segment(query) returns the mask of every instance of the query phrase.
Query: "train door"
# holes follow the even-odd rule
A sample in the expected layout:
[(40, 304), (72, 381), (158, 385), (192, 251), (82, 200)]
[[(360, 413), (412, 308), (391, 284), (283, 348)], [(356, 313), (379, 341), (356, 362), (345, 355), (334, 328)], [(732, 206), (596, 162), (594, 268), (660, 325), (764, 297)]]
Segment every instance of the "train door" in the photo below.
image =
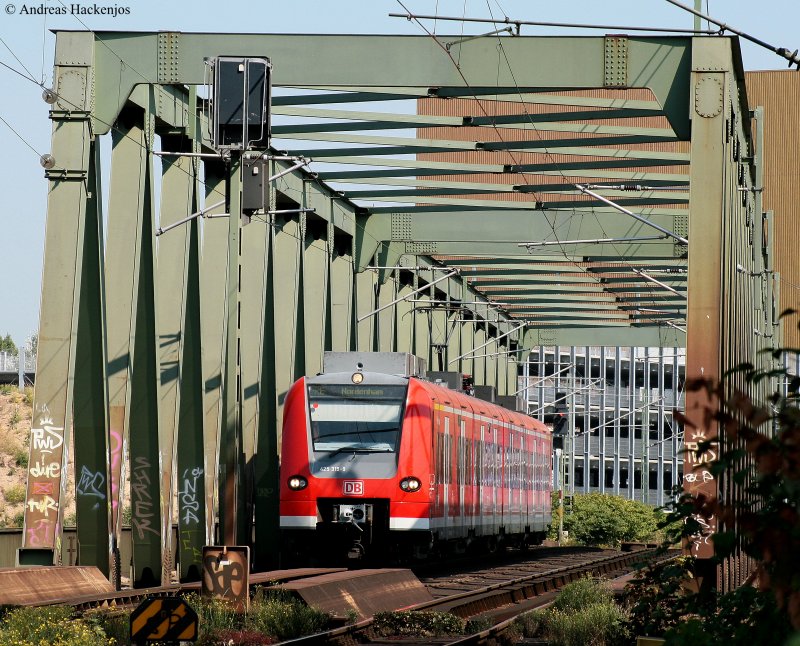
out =
[(484, 500), (485, 492), (487, 488), (486, 483), (486, 472), (487, 466), (485, 458), (485, 450), (486, 440), (485, 436), (486, 430), (485, 425), (481, 424), (474, 416), (472, 422), (475, 430), (476, 442), (476, 473), (477, 493), (476, 497), (477, 503), (475, 524), (478, 529), (479, 534), (485, 533), (483, 526), (485, 522), (485, 516), (487, 512), (487, 507)]
[(458, 486), (458, 525), (461, 530), (459, 533), (463, 534), (463, 529), (466, 525), (466, 514), (467, 494), (466, 487), (468, 480), (468, 447), (466, 433), (466, 426), (462, 416), (457, 417), (458, 429), (458, 439), (457, 443), (458, 451), (458, 472), (457, 476)]
[(491, 423), (490, 429), (491, 463), (492, 482), (491, 491), (492, 524), (493, 528), (492, 533), (498, 533), (498, 528), (502, 523), (502, 470), (501, 461), (502, 453), (501, 439), (496, 423)]
[(436, 531), (444, 531), (445, 506), (444, 479), (444, 442), (444, 430), (443, 415), (441, 410), (435, 410), (433, 429), (433, 447), (434, 463), (431, 475), (432, 501), (432, 528)]
[(453, 460), (452, 453), (451, 438), (450, 419), (449, 415), (443, 415), (444, 425), (442, 440), (443, 466), (442, 472), (443, 482), (443, 497), (444, 503), (443, 516), (444, 530), (443, 535), (448, 538), (451, 532), (452, 524), (451, 516), (453, 505), (452, 497), (454, 488), (452, 482), (452, 464)]

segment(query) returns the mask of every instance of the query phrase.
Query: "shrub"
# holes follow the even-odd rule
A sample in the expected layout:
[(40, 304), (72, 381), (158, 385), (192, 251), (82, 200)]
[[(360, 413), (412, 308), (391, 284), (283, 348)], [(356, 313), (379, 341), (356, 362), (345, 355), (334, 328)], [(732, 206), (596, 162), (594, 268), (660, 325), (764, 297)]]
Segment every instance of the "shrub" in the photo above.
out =
[(24, 502), (26, 493), (25, 485), (19, 484), (14, 484), (6, 488), (3, 492), (6, 502), (10, 504), (18, 504)]
[(552, 646), (604, 646), (608, 644), (625, 643), (628, 637), (627, 626), (627, 613), (621, 608), (613, 603), (594, 603), (576, 612), (566, 612), (554, 609), (548, 614), (545, 631), (548, 640)]
[(251, 629), (275, 637), (282, 641), (316, 633), (326, 630), (332, 617), (327, 613), (307, 606), (302, 602), (281, 591), (268, 590), (267, 592), (259, 591), (256, 595), (247, 619), (247, 626)]
[(98, 646), (104, 644), (111, 646), (115, 640), (110, 640), (101, 627), (81, 619), (72, 617), (72, 609), (64, 606), (51, 606), (47, 607), (23, 607), (9, 611), (0, 623), (0, 643), (18, 646)]
[(24, 391), (24, 397), (23, 399), (26, 405), (31, 406), (33, 405), (34, 393), (34, 388), (30, 386), (25, 386)]
[(18, 467), (27, 468), (29, 461), (29, 453), (27, 449), (23, 447), (18, 447), (13, 454), (13, 458)]
[(8, 527), (21, 528), (24, 522), (24, 511), (19, 511), (10, 518), (7, 525)]
[(196, 594), (186, 595), (185, 600), (197, 612), (199, 624), (202, 628), (202, 636), (201, 643), (212, 643), (204, 638), (212, 639), (221, 631), (237, 629), (241, 627), (241, 617), (233, 609), (230, 603), (221, 599), (206, 598)]
[(592, 605), (600, 603), (606, 604), (613, 603), (614, 597), (608, 586), (605, 582), (599, 582), (588, 575), (564, 586), (553, 603), (554, 609), (564, 612), (579, 612)]
[(569, 532), (570, 537), (581, 543), (589, 545), (607, 545), (618, 547), (622, 541), (647, 540), (657, 532), (661, 513), (638, 501), (626, 500), (618, 496), (596, 493), (589, 494), (575, 494), (573, 501), (573, 512), (564, 515), (564, 529)]
[(520, 617), (517, 626), (525, 637), (545, 638), (554, 646), (602, 646), (609, 644), (625, 643), (629, 636), (627, 611), (615, 604), (613, 595), (605, 582), (595, 580), (590, 577), (585, 577), (564, 586), (550, 608), (526, 613)]
[(465, 624), (463, 620), (449, 613), (429, 611), (414, 612), (410, 611), (398, 611), (394, 612), (378, 612), (374, 617), (373, 627), (378, 634), (384, 636), (435, 637), (464, 634)]
[(90, 625), (99, 629), (111, 640), (111, 643), (121, 646), (129, 643), (130, 639), (130, 611), (124, 610), (110, 611), (105, 610), (101, 611), (89, 612), (83, 615), (83, 619)]
[(0, 432), (0, 453), (13, 456), (21, 447), (20, 443), (16, 436), (7, 429), (2, 429)]
[(17, 391), (17, 387), (12, 384), (0, 384), (0, 394), (7, 395), (11, 395)]
[(515, 623), (524, 638), (535, 638), (541, 635), (546, 625), (549, 611), (544, 609), (536, 609), (518, 616)]
[(494, 621), (487, 617), (474, 617), (467, 620), (464, 629), (465, 634), (471, 635), (485, 631), (495, 625)]

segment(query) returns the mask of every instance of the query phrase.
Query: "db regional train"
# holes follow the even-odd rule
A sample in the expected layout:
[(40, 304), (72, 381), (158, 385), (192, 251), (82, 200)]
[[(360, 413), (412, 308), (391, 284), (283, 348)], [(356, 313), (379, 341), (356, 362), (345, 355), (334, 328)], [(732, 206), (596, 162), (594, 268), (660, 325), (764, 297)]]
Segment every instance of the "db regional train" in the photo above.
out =
[(470, 549), (492, 551), (503, 544), (540, 544), (551, 521), (551, 435), (547, 427), (535, 419), (412, 375), (416, 357), (399, 353), (326, 353), (324, 373), (301, 379), (290, 388), (284, 403), (281, 458), (280, 520), (284, 561), (337, 558), (403, 561)]

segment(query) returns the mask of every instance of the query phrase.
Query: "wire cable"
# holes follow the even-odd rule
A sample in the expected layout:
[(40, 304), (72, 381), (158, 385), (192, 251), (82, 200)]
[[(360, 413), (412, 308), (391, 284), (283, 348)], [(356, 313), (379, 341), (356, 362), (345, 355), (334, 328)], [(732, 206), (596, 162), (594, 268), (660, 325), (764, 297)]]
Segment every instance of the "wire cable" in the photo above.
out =
[[(501, 38), (497, 33), (496, 38), (498, 42), (498, 46), (503, 55), (515, 86), (522, 105), (524, 113), (527, 117), (532, 129), (541, 142), (542, 137), (529, 111), (527, 102), (525, 101), (504, 47)], [(560, 174), (563, 183), (572, 184), (567, 178), (563, 171), (553, 157), (553, 155), (548, 148), (545, 148), (545, 154), (550, 160), (552, 164)], [(591, 211), (605, 237), (609, 237), (605, 231), (593, 207), (591, 207)], [(567, 260), (572, 262), (577, 268), (578, 266), (568, 255), (562, 245), (559, 245), (564, 256)], [(654, 288), (650, 287), (649, 291), (654, 300), (660, 299), (660, 295), (656, 292)], [(628, 261), (622, 260), (632, 271), (636, 272), (637, 269)], [(554, 224), (548, 220), (549, 223), (558, 242), (558, 237), (556, 233)], [(616, 253), (622, 258), (620, 250), (616, 245), (612, 245)], [(490, 15), (494, 18), (492, 10), (488, 0), (486, 0)], [(528, 183), (527, 177), (522, 174), (524, 181)], [(575, 207), (573, 207), (573, 215), (576, 215), (577, 212)], [(497, 24), (495, 21), (494, 25), (496, 28)]]

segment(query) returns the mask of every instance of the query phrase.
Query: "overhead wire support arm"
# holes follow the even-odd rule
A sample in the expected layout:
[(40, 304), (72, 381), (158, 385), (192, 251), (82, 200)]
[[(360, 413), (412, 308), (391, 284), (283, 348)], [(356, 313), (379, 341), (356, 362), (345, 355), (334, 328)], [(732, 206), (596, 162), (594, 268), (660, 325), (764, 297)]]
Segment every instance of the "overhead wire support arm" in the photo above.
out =
[(574, 186), (581, 192), (594, 198), (608, 205), (661, 232), (677, 240), (683, 244), (688, 245), (688, 239), (685, 238), (642, 217), (606, 198), (588, 189), (585, 185), (575, 184)]
[(705, 14), (681, 3), (676, 0), (666, 0), (670, 3), (718, 26), (720, 34), (728, 31), (769, 50), (775, 53), (789, 61), (789, 67), (795, 64), (800, 71), (800, 57), (798, 57), (798, 48), (793, 52), (786, 48), (780, 47), (776, 47), (758, 38), (732, 27)]
[(156, 230), (155, 235), (159, 236), (198, 217), (210, 218), (217, 217), (228, 217), (228, 214), (210, 214), (206, 212), (225, 204), (225, 200), (222, 200), (192, 214), (165, 227), (160, 227)]
[(444, 280), (452, 277), (458, 274), (458, 270), (453, 270), (452, 272), (436, 279), (402, 297), (396, 299), (358, 318), (356, 322), (360, 322), (396, 304), (409, 298), (410, 297), (427, 289), (431, 286)]
[(581, 239), (561, 241), (536, 241), (516, 244), (519, 247), (525, 247), (530, 250), (533, 247), (577, 244), (594, 244), (607, 243), (638, 242), (663, 240), (669, 236), (661, 235), (659, 236), (625, 237), (619, 238), (603, 238)]
[(217, 153), (182, 152), (174, 151), (153, 151), (153, 155), (165, 157), (173, 156), (178, 157), (207, 158), (224, 159), (224, 157)]
[(448, 363), (448, 365), (458, 360), (473, 354), (479, 350), (502, 338), (506, 337), (524, 328), (526, 324), (522, 322), (522, 324), (515, 328), (509, 331), (491, 339), (483, 344), (467, 352), (452, 359)]
[(514, 31), (510, 26), (505, 28), (497, 29), (483, 34), (466, 37), (453, 41), (445, 43), (445, 49), (449, 52), (454, 45), (457, 45), (474, 40), (507, 32), (514, 36)]
[(663, 288), (675, 294), (684, 298), (687, 296), (668, 285), (654, 278), (642, 270), (630, 267), (630, 271)]
[(269, 177), (267, 181), (271, 182), (280, 178), (300, 168), (309, 164), (311, 161), (304, 158), (299, 158), (296, 164), (286, 169), (285, 169), (270, 177)]

